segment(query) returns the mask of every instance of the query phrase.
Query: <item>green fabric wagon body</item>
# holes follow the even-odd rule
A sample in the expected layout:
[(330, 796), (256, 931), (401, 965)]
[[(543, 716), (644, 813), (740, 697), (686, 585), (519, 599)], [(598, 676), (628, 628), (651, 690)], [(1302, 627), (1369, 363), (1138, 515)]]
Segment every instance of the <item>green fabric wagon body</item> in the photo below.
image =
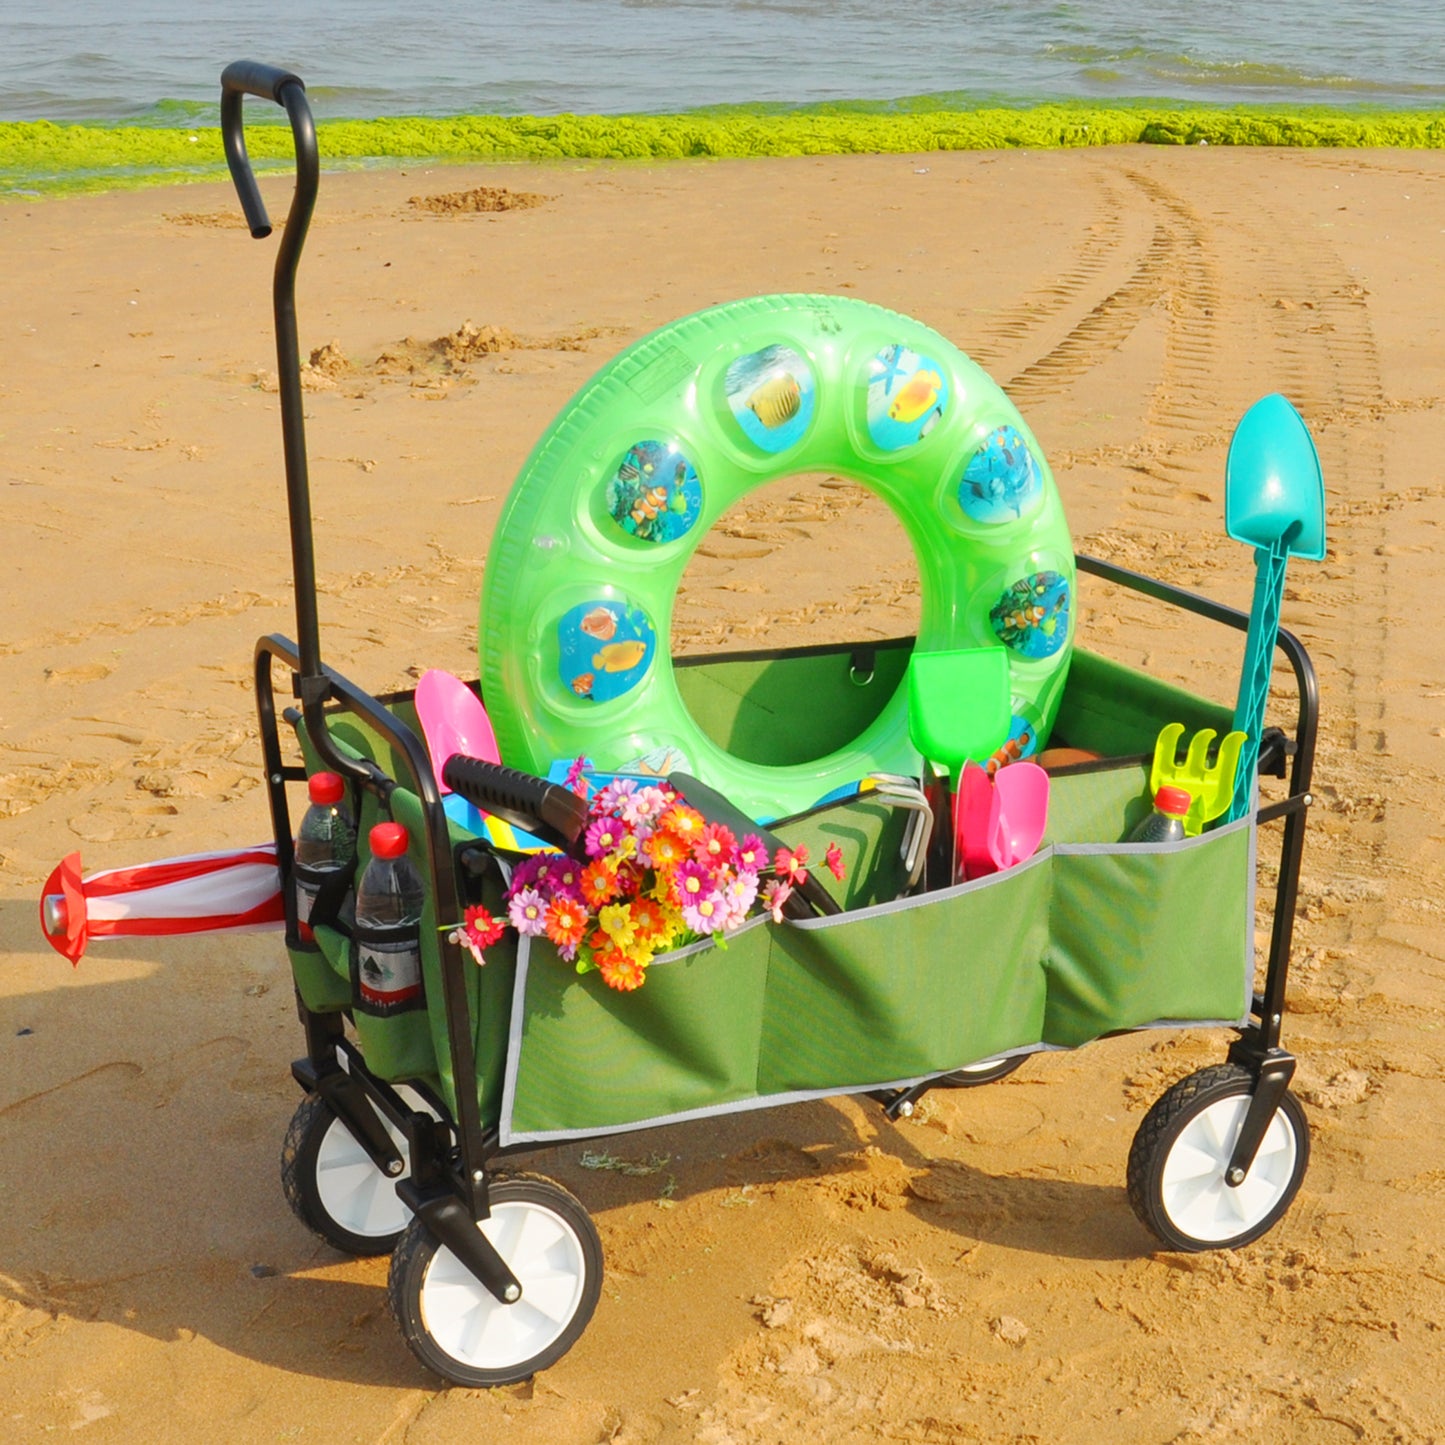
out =
[[(1122, 842), (1148, 807), (1148, 757), (1159, 729), (1169, 722), (1228, 730), (1228, 710), (1081, 650), (1075, 657), (1054, 738), (1117, 760), (1103, 770), (1054, 776), (1045, 846), (1029, 862), (986, 879), (899, 898), (904, 812), (866, 792), (774, 826), (780, 837), (818, 857), (836, 842), (847, 866), (842, 883), (823, 875), (846, 911), (800, 922), (755, 919), (718, 946), (703, 943), (654, 960), (643, 989), (620, 994), (562, 961), (546, 939), (508, 940), (468, 975), (482, 1119), (504, 1146), (593, 1136), (801, 1099), (905, 1085), (1005, 1053), (1078, 1046), (1110, 1033), (1147, 1027), (1248, 1022), (1254, 975), (1255, 827), (1249, 819), (1177, 844), (1140, 846)], [(846, 730), (883, 703), (902, 679), (909, 643), (817, 648), (679, 663), (679, 687), (722, 745), (758, 755), (783, 739), (796, 751), (803, 715)], [(454, 1105), (435, 941), (443, 921), (428, 914), (423, 923), (425, 1004), (412, 1014), (354, 1020), (367, 1065), (386, 1079), (422, 1078)], [(339, 928), (318, 930), (318, 950), (291, 950), (298, 987), (307, 1006), (323, 1011), (352, 1006), (350, 940)], [(349, 717), (336, 722), (337, 742), (388, 766), (376, 738)], [(416, 796), (399, 787), (390, 798), (392, 815), (420, 832)], [(366, 802), (361, 823), (376, 821), (375, 804)], [(464, 848), (471, 837), (455, 829), (452, 844)], [(392, 704), (410, 722), (409, 702)]]

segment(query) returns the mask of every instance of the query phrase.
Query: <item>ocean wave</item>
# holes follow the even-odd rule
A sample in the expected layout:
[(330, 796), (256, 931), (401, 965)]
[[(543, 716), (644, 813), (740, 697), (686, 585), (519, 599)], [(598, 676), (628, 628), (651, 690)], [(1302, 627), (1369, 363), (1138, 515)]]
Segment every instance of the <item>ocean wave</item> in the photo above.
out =
[(1279, 61), (1203, 57), (1180, 51), (1163, 51), (1143, 45), (1112, 47), (1091, 43), (1046, 44), (1044, 52), (1078, 66), (1078, 74), (1099, 85), (1163, 86), (1162, 96), (1187, 97), (1190, 91), (1206, 92), (1209, 98), (1230, 98), (1253, 92), (1263, 96), (1353, 95), (1401, 104), (1416, 100), (1428, 106), (1445, 100), (1445, 89), (1438, 83), (1307, 69)]

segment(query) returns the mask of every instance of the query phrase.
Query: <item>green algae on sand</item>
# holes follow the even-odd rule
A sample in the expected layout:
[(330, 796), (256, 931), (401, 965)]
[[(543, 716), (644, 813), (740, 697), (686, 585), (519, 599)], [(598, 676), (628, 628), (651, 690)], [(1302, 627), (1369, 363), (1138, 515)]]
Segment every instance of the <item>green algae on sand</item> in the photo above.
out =
[[(1174, 144), (1422, 148), (1445, 148), (1445, 111), (1377, 112), (1314, 108), (1291, 112), (1242, 107), (1184, 108), (1145, 102), (1117, 105), (1053, 104), (1022, 108), (937, 109), (917, 97), (902, 101), (833, 103), (805, 107), (727, 106), (669, 115), (458, 116), (326, 121), (317, 126), (322, 154), (328, 164), (410, 160), (665, 159), (857, 154), (909, 154), (953, 150), (1072, 147), (1139, 143)], [(0, 194), (68, 192), (214, 178), (225, 168), (217, 127), (106, 126), (29, 121), (0, 123)], [(247, 146), (258, 170), (283, 167), (292, 157), (289, 129), (270, 117), (265, 124), (247, 123)]]

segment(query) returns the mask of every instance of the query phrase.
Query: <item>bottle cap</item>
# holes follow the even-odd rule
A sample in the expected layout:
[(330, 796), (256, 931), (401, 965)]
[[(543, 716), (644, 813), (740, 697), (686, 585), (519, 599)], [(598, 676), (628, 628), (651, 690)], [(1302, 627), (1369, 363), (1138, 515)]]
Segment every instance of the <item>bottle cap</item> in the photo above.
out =
[(400, 857), (408, 851), (409, 837), (407, 830), (403, 825), (394, 822), (378, 823), (370, 829), (369, 838), (370, 849), (374, 857), (391, 860)]
[(341, 802), (345, 795), (345, 785), (343, 779), (334, 772), (322, 771), (311, 775), (308, 781), (308, 792), (311, 802), (329, 806)]
[(1188, 813), (1193, 801), (1192, 796), (1186, 789), (1170, 786), (1163, 786), (1158, 789), (1155, 798), (1155, 806), (1160, 811), (1174, 816), (1183, 817)]

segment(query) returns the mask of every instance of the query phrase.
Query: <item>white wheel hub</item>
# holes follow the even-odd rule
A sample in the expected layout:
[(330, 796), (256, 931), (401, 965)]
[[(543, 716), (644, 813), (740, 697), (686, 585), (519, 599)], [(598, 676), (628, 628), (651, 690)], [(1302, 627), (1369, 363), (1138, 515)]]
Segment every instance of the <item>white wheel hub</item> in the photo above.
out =
[[(381, 1120), (394, 1147), (401, 1153), (404, 1167), (400, 1175), (388, 1176), (379, 1171), (342, 1122), (333, 1117), (318, 1149), (315, 1169), (317, 1193), (323, 1208), (333, 1221), (348, 1232), (361, 1237), (381, 1239), (401, 1233), (411, 1216), (394, 1191), (396, 1182), (409, 1176), (410, 1166), (407, 1138), (387, 1119)], [(397, 1090), (410, 1107), (435, 1115), (435, 1111), (413, 1090), (404, 1085)]]
[(1282, 1110), (1276, 1110), (1245, 1181), (1232, 1188), (1226, 1181), (1226, 1171), (1250, 1103), (1250, 1095), (1243, 1094), (1214, 1101), (1189, 1120), (1171, 1145), (1160, 1175), (1160, 1198), (1170, 1220), (1182, 1233), (1202, 1242), (1222, 1242), (1244, 1234), (1262, 1222), (1288, 1192), (1294, 1173), (1298, 1146), (1295, 1133)]
[(522, 1286), (522, 1298), (511, 1306), (498, 1301), (445, 1246), (438, 1247), (427, 1268), (420, 1291), (420, 1317), (435, 1344), (454, 1360), (476, 1369), (504, 1369), (542, 1353), (562, 1334), (580, 1306), (587, 1280), (587, 1266), (580, 1239), (567, 1222), (549, 1207), (526, 1200), (495, 1201), (490, 1217), (478, 1225)]

